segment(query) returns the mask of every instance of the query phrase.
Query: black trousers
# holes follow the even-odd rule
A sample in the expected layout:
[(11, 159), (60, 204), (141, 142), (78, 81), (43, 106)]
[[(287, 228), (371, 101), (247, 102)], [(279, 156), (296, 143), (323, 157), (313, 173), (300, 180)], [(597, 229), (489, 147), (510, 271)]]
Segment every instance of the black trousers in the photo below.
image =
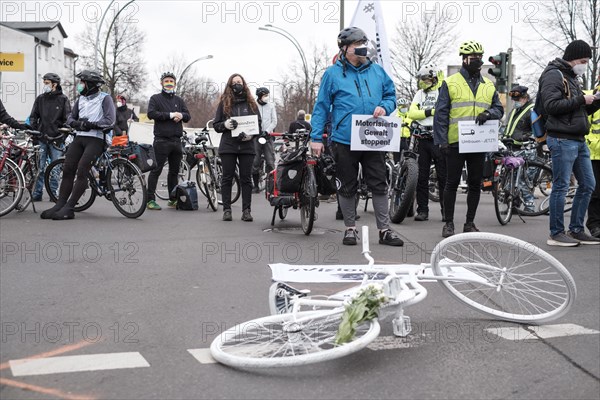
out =
[(435, 166), (438, 182), (438, 188), (440, 199), (440, 205), (443, 210), (443, 194), (446, 183), (446, 164), (439, 151), (439, 147), (434, 145), (432, 139), (420, 139), (418, 145), (418, 151), (419, 157), (418, 159), (419, 171), (416, 198), (417, 202), (417, 213), (429, 214), (429, 179), (431, 162), (433, 162)]
[(239, 169), (240, 183), (242, 194), (242, 210), (251, 210), (252, 190), (252, 167), (254, 159), (254, 155), (250, 154), (220, 154), (222, 163), (223, 173), (221, 186), (223, 206), (223, 210), (231, 210), (232, 186), (237, 163), (239, 163)]
[(178, 182), (178, 177), (180, 165), (183, 156), (183, 152), (181, 142), (179, 138), (176, 140), (168, 140), (156, 138), (153, 144), (157, 166), (150, 172), (148, 182), (148, 200), (156, 200), (155, 193), (158, 181), (164, 166), (168, 160), (169, 172), (168, 170), (167, 183), (170, 201), (176, 199), (171, 195)]
[(63, 166), (63, 175), (59, 191), (59, 195), (57, 204), (67, 205), (74, 208), (80, 198), (88, 187), (88, 174), (92, 165), (102, 153), (104, 149), (104, 140), (94, 137), (76, 136), (68, 148)]
[(591, 199), (588, 208), (588, 216), (586, 226), (589, 230), (600, 227), (600, 160), (591, 160), (592, 168), (596, 182), (596, 185), (591, 197)]
[(481, 184), (483, 173), (483, 169), (485, 158), (485, 153), (459, 153), (458, 147), (450, 147), (445, 155), (447, 178), (443, 196), (444, 196), (443, 208), (446, 222), (453, 222), (454, 218), (455, 205), (458, 186), (460, 182), (463, 167), (466, 163), (468, 176), (467, 181), (468, 185), (466, 222), (473, 222), (475, 217), (480, 198), (481, 190)]

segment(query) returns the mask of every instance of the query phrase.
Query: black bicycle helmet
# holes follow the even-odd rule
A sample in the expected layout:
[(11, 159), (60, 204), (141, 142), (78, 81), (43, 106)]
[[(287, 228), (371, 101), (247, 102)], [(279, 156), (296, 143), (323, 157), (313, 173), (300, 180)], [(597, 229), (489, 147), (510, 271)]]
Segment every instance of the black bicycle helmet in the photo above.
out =
[(93, 83), (97, 85), (98, 86), (100, 86), (106, 83), (102, 75), (95, 71), (91, 70), (84, 70), (82, 71), (75, 76), (82, 81)]
[(60, 84), (61, 80), (60, 76), (58, 74), (54, 73), (47, 73), (43, 76), (43, 80), (48, 80), (54, 83), (56, 83)]
[(173, 79), (174, 80), (176, 80), (176, 77), (174, 73), (170, 72), (165, 72), (161, 75), (160, 79), (161, 81), (169, 77)]
[(363, 41), (367, 41), (368, 39), (365, 33), (362, 29), (355, 27), (350, 27), (342, 30), (338, 35), (337, 41), (338, 43), (338, 47), (342, 48), (353, 43)]
[(269, 89), (265, 87), (259, 87), (256, 91), (256, 95), (259, 99), (260, 98), (265, 95), (270, 93)]

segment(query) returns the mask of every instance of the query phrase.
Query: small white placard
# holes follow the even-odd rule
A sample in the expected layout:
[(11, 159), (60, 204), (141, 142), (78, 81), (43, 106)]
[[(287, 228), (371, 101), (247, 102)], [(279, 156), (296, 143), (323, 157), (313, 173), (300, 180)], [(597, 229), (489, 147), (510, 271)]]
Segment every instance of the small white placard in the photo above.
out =
[(400, 148), (401, 130), (401, 121), (398, 117), (392, 116), (387, 116), (375, 118), (371, 115), (352, 115), (351, 140), (351, 150), (356, 151), (373, 151), (398, 152)]
[(498, 144), (499, 120), (491, 120), (481, 125), (476, 124), (475, 121), (458, 121), (458, 127), (459, 133), (458, 137), (459, 143), (459, 153), (475, 153), (494, 152), (498, 151)]
[(246, 135), (257, 135), (260, 133), (259, 130), (258, 117), (255, 115), (250, 115), (246, 116), (241, 116), (231, 117), (238, 123), (237, 128), (231, 131), (232, 137), (238, 137), (242, 132)]

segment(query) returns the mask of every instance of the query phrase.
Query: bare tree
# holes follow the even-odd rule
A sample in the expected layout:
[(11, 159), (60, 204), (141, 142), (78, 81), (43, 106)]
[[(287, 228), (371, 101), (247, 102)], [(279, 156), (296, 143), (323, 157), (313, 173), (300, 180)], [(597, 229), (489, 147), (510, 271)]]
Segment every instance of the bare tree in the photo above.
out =
[(420, 18), (397, 23), (390, 50), (393, 70), (395, 75), (397, 88), (397, 95), (411, 99), (418, 89), (416, 75), (419, 69), (428, 64), (434, 64), (438, 65), (447, 53), (456, 46), (457, 35), (453, 32), (456, 27), (445, 19), (441, 19), (432, 14), (429, 14)]
[(556, 57), (561, 57), (567, 45), (574, 40), (578, 39), (585, 40), (592, 48), (592, 57), (589, 62), (588, 73), (583, 79), (584, 89), (589, 89), (598, 84), (596, 80), (599, 74), (600, 54), (598, 47), (600, 43), (600, 0), (552, 0), (536, 3), (539, 7), (538, 17), (531, 18), (527, 21), (533, 36), (528, 35), (527, 39), (522, 39), (527, 42), (527, 47), (516, 46), (519, 52), (533, 66), (527, 72), (531, 75), (528, 79), (536, 81), (548, 62)]
[(99, 48), (96, 48), (96, 39), (97, 25), (88, 25), (86, 30), (77, 37), (84, 50), (81, 55), (83, 68), (93, 68), (95, 59), (96, 51), (100, 54), (100, 58), (102, 65), (101, 71), (107, 82), (108, 91), (114, 98), (117, 94), (126, 93), (131, 97), (141, 90), (146, 80), (145, 62), (140, 55), (140, 49), (145, 40), (145, 34), (138, 29), (137, 25), (123, 21), (118, 18), (111, 25), (107, 23), (106, 30), (111, 26), (108, 38), (105, 33), (100, 35)]

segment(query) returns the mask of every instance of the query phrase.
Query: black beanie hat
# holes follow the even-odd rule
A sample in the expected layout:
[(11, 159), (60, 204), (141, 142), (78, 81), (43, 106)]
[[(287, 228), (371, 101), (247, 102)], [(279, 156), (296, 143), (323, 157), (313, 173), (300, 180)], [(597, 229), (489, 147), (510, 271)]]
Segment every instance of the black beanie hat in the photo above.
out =
[(584, 58), (592, 58), (592, 53), (591, 48), (585, 41), (581, 40), (575, 40), (569, 44), (566, 48), (563, 56), (563, 60), (567, 61), (571, 61)]

